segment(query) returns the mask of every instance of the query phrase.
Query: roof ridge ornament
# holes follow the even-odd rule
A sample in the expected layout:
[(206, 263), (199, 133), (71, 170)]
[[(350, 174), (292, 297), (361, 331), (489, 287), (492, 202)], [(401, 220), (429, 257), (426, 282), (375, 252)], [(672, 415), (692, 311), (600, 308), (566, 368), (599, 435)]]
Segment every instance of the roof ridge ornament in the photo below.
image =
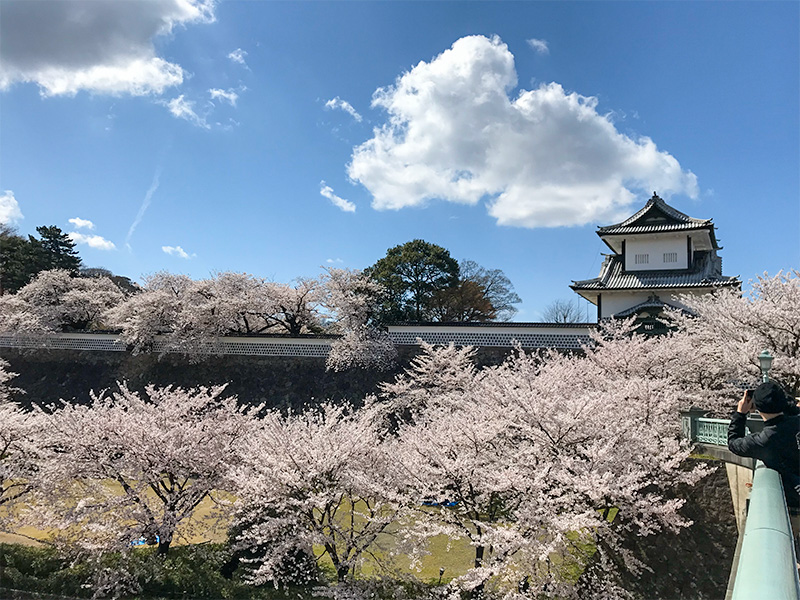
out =
[(691, 217), (671, 206), (654, 191), (652, 196), (641, 209), (620, 223), (598, 227), (597, 232), (601, 237), (605, 235), (619, 235), (629, 233), (651, 233), (671, 231), (714, 228), (710, 219), (699, 219)]

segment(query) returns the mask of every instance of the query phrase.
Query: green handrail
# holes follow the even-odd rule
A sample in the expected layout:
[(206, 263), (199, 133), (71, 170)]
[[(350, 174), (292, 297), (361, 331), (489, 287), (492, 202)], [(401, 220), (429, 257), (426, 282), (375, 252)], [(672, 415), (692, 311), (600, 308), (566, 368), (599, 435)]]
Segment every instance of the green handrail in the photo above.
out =
[(779, 474), (758, 461), (755, 469), (748, 512), (734, 584), (732, 600), (800, 600), (800, 589), (793, 538), (782, 482)]

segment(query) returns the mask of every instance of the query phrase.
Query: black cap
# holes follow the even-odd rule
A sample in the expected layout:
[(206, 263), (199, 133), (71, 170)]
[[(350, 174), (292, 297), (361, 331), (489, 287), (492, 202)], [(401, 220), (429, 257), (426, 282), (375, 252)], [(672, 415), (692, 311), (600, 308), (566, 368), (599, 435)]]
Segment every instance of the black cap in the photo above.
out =
[(786, 396), (782, 388), (776, 382), (766, 382), (758, 386), (753, 393), (753, 400), (757, 410), (764, 413), (779, 413), (784, 411), (787, 407), (787, 401)]

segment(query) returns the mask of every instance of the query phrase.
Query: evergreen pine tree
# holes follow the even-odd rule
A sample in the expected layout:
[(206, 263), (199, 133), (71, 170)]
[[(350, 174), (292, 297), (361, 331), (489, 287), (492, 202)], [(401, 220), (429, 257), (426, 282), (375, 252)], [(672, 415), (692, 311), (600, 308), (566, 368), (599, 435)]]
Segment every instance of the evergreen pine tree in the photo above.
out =
[(81, 260), (75, 248), (75, 243), (58, 226), (41, 226), (36, 229), (41, 239), (37, 241), (41, 250), (42, 268), (39, 270), (60, 269), (65, 269), (77, 275), (81, 265)]

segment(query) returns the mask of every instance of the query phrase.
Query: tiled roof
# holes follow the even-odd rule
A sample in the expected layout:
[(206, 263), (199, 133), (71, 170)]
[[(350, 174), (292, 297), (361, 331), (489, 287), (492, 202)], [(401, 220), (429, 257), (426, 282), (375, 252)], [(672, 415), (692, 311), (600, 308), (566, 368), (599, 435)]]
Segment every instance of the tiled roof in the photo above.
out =
[(713, 260), (710, 253), (698, 253), (695, 268), (689, 271), (683, 270), (624, 271), (622, 257), (618, 255), (612, 255), (607, 257), (601, 269), (600, 277), (594, 279), (578, 281), (573, 281), (572, 290), (613, 290), (675, 288), (708, 287), (716, 285), (735, 285), (740, 283), (737, 277), (727, 277), (721, 275), (721, 266), (718, 262)]
[(656, 295), (651, 295), (647, 300), (641, 303), (627, 309), (619, 312), (614, 315), (616, 317), (627, 317), (647, 309), (662, 309), (665, 307), (681, 309), (680, 308), (669, 303), (663, 301)]
[(668, 224), (626, 226), (618, 225), (599, 228), (597, 232), (603, 235), (622, 234), (648, 233), (705, 229), (713, 228), (713, 224), (706, 222), (698, 223)]
[(640, 233), (659, 231), (674, 231), (692, 229), (714, 228), (710, 219), (700, 219), (692, 218), (672, 207), (654, 193), (643, 208), (633, 215), (620, 223), (598, 228), (598, 235)]

